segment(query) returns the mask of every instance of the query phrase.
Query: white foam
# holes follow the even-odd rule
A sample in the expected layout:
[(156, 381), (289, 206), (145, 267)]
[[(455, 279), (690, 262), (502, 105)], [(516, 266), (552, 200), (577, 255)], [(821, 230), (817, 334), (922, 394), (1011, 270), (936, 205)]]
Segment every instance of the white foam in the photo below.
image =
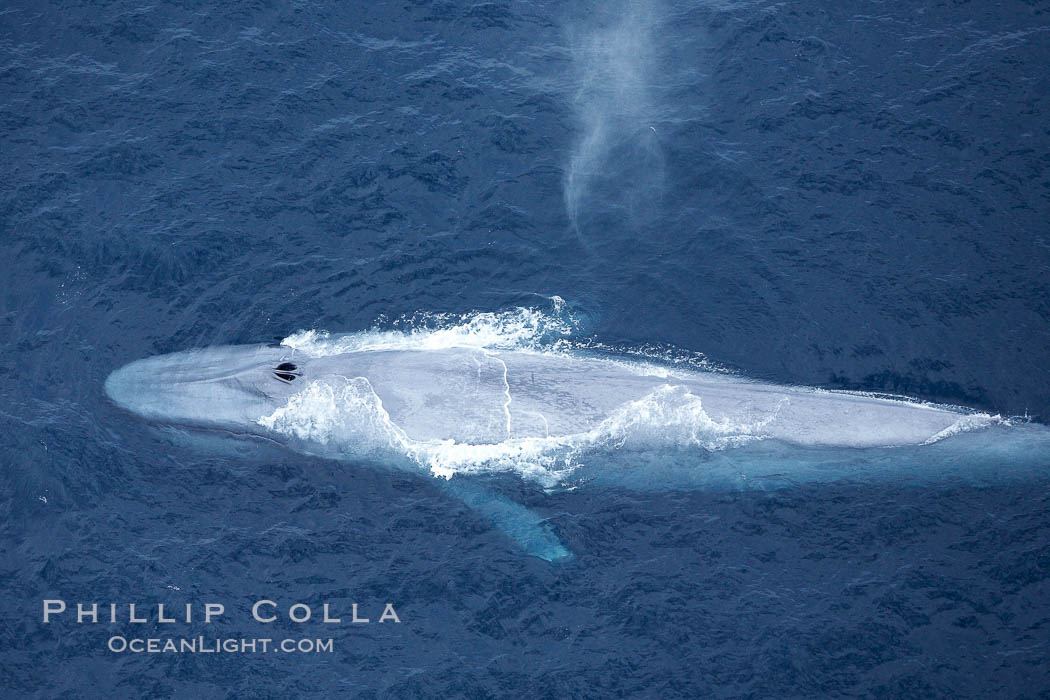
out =
[(440, 349), (463, 347), (525, 350), (535, 348), (553, 349), (559, 339), (566, 338), (577, 330), (578, 322), (565, 308), (564, 300), (554, 295), (551, 299), (551, 313), (529, 307), (520, 307), (500, 312), (477, 312), (466, 314), (422, 314), (400, 319), (392, 325), (406, 328), (374, 329), (357, 333), (332, 335), (326, 331), (302, 330), (284, 339), (282, 345), (314, 357), (373, 350)]
[(718, 421), (712, 419), (703, 408), (701, 399), (682, 386), (664, 385), (638, 400), (625, 403), (599, 425), (590, 435), (595, 444), (640, 448), (698, 446), (708, 450), (720, 450), (762, 438), (762, 428), (775, 418), (775, 414), (759, 421), (736, 423), (726, 419)]
[(1006, 422), (998, 415), (993, 416), (985, 413), (976, 413), (972, 414), (961, 414), (956, 422), (932, 436), (922, 444), (929, 445), (958, 434), (986, 428), (992, 425), (1002, 424)]
[(287, 436), (325, 446), (335, 443), (352, 444), (357, 453), (367, 453), (405, 439), (404, 433), (393, 424), (367, 379), (363, 377), (346, 378), (340, 377), (338, 382), (332, 379), (311, 382), (301, 391), (291, 396), (285, 405), (276, 409), (272, 414), (259, 418), (258, 423), (264, 427)]

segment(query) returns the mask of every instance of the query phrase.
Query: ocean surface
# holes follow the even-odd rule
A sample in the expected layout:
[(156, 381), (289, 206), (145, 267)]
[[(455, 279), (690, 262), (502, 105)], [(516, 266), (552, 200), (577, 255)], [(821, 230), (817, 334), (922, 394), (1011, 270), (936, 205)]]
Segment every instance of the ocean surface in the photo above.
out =
[[(218, 344), (285, 343), (337, 333), (492, 337), (503, 343), (562, 342), (610, 355), (785, 384), (900, 395), (998, 417), (1000, 431), (951, 436), (929, 448), (1046, 431), (1050, 408), (1050, 2), (613, 1), (609, 2), (9, 2), (0, 11), (0, 697), (553, 697), (1050, 697), (1050, 461), (1039, 450), (965, 454), (926, 476), (921, 462), (877, 480), (863, 468), (871, 454), (839, 453), (836, 479), (800, 479), (770, 451), (767, 480), (669, 479), (666, 453), (591, 454), (587, 475), (628, 463), (632, 478), (532, 478), (523, 470), (477, 468), (453, 478), (362, 461), (329, 459), (154, 426), (116, 407), (102, 391), (108, 374), (137, 358)], [(573, 556), (557, 563), (526, 555), (502, 530), (448, 491), (448, 483), (476, 484), (539, 515)], [(145, 653), (111, 650), (111, 638), (332, 639), (331, 652)], [(731, 446), (676, 452), (676, 475), (691, 474), (738, 459)], [(260, 624), (249, 612), (257, 600), (274, 600), (278, 620)], [(76, 602), (100, 604), (100, 623), (76, 623)], [(70, 609), (43, 623), (46, 599), (64, 600)], [(295, 603), (311, 606), (310, 622), (288, 619)], [(205, 624), (205, 604), (223, 604), (225, 613)], [(320, 622), (325, 602), (342, 624)], [(401, 621), (378, 622), (389, 602)], [(158, 602), (181, 619), (159, 622)], [(129, 602), (149, 621), (128, 621)]]

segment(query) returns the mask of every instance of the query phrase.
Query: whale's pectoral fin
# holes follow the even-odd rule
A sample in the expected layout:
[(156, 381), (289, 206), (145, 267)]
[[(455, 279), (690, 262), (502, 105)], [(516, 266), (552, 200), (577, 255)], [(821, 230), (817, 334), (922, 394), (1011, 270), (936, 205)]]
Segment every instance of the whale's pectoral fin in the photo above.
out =
[(550, 562), (569, 560), (573, 555), (560, 541), (540, 515), (509, 499), (478, 484), (470, 482), (463, 478), (455, 477), (446, 483), (447, 490), (477, 512), (483, 515), (501, 531), (512, 539), (528, 554)]

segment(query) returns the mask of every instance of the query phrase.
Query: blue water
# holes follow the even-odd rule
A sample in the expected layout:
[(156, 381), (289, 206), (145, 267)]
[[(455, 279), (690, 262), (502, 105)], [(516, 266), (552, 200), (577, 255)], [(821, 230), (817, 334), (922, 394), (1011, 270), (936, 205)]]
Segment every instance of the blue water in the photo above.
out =
[[(1050, 8), (1044, 3), (726, 2), (500, 3), (14, 3), (0, 7), (0, 402), (6, 435), (0, 450), (0, 688), (4, 697), (476, 697), (727, 696), (1044, 697), (1050, 694), (1050, 471), (1000, 481), (956, 475), (933, 484), (856, 479), (736, 489), (630, 489), (603, 482), (550, 491), (509, 474), (488, 477), (486, 487), (540, 514), (575, 557), (556, 566), (527, 555), (430, 476), (314, 458), (279, 449), (203, 448), (185, 436), (159, 432), (108, 403), (101, 388), (109, 372), (137, 358), (204, 345), (277, 341), (300, 329), (410, 328), (439, 314), (543, 307), (563, 297), (588, 343), (678, 357), (693, 356), (765, 381), (888, 392), (1050, 423), (1050, 73)], [(139, 654), (107, 650), (110, 636), (333, 638), (331, 654)], [(227, 606), (214, 623), (77, 624), (71, 613), (44, 625), (42, 600)], [(256, 623), (247, 611), (256, 600), (331, 606), (345, 623)], [(402, 623), (375, 623), (387, 601), (395, 605)], [(349, 624), (351, 602), (374, 623)]]

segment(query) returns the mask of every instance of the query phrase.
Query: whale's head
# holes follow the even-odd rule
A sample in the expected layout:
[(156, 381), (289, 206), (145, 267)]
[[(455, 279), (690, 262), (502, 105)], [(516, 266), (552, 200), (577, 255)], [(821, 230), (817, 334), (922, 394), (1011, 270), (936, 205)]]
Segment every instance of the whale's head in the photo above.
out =
[(220, 428), (257, 432), (257, 420), (283, 404), (304, 384), (305, 368), (290, 348), (257, 345), (217, 347), (166, 354), (135, 361), (111, 373), (105, 383), (105, 392), (118, 406), (150, 421), (207, 428)]

